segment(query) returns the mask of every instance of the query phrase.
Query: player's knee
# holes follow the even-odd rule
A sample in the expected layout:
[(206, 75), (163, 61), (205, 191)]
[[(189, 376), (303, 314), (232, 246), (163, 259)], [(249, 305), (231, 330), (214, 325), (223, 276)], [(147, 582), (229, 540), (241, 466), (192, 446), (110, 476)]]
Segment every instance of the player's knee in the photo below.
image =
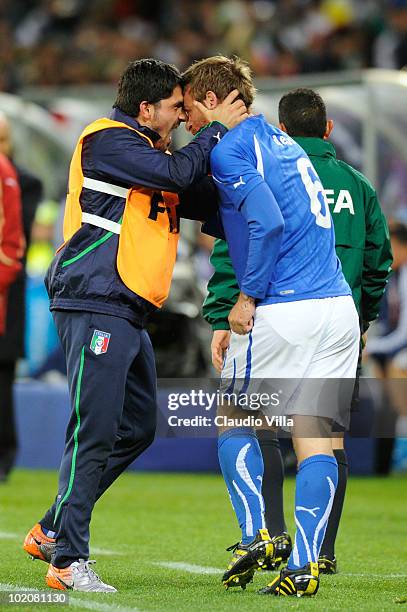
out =
[(293, 438), (293, 443), (297, 458), (298, 466), (305, 460), (315, 455), (323, 455), (334, 456), (331, 439), (327, 438)]

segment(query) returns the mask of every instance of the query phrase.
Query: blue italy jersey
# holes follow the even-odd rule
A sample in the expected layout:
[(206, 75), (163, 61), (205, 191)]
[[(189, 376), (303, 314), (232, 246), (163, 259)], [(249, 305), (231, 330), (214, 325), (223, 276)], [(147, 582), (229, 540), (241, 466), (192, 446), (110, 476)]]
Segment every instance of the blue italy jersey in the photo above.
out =
[(265, 118), (261, 115), (251, 117), (226, 134), (212, 152), (211, 157), (212, 174), (220, 195), (220, 212), (232, 262), (241, 291), (255, 298), (262, 304), (309, 299), (351, 295), (350, 289), (342, 273), (341, 266), (335, 252), (334, 230), (322, 185), (310, 160), (301, 147), (282, 131), (266, 122)]

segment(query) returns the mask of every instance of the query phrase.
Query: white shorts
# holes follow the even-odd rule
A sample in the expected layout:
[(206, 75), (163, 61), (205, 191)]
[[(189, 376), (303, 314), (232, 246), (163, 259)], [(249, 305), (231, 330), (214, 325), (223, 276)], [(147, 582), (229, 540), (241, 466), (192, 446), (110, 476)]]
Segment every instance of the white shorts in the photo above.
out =
[[(253, 329), (247, 336), (232, 333), (230, 346), (227, 352), (221, 376), (221, 389), (223, 393), (247, 394), (284, 391), (280, 403), (281, 414), (299, 414), (332, 418), (341, 426), (346, 427), (348, 416), (339, 414), (338, 395), (346, 403), (344, 386), (352, 393), (359, 353), (360, 332), (358, 315), (351, 295), (331, 298), (306, 300), (260, 306), (256, 310)], [(244, 405), (239, 401), (239, 406), (248, 409), (260, 409), (257, 404)], [(349, 413), (350, 399), (345, 413)], [(329, 388), (328, 399), (325, 390)], [(263, 413), (268, 411), (262, 406)]]

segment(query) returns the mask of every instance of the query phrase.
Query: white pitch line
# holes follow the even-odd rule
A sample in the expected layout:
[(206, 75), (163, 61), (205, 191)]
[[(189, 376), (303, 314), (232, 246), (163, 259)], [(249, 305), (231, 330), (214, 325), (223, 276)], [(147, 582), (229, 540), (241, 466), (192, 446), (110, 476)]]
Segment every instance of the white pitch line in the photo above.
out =
[[(110, 612), (113, 610), (117, 610), (120, 612), (139, 612), (137, 608), (132, 608), (124, 607), (117, 605), (113, 605), (103, 604), (96, 602), (92, 601), (87, 601), (83, 599), (75, 598), (77, 597), (70, 594), (69, 597), (69, 605), (80, 608), (85, 608), (93, 610), (97, 610), (101, 612)], [(114, 596), (113, 592), (111, 595)]]
[(379, 579), (394, 578), (407, 578), (407, 574), (381, 574), (359, 573), (344, 573), (340, 572), (339, 571), (338, 576), (348, 576), (361, 577)]
[(15, 585), (8, 583), (0, 583), (0, 591), (12, 592), (15, 591), (36, 591), (40, 592), (39, 590), (34, 587), (30, 587)]
[(91, 546), (91, 553), (93, 553), (101, 555), (118, 556), (122, 556), (126, 554), (127, 553), (97, 547)]
[(21, 537), (18, 534), (10, 532), (0, 532), (0, 539), (17, 539)]
[[(101, 612), (110, 612), (113, 610), (117, 610), (120, 612), (141, 612), (136, 608), (123, 607), (119, 605), (111, 605), (78, 598), (69, 591), (69, 606), (94, 610)], [(32, 587), (28, 587), (19, 585), (15, 585), (7, 583), (0, 583), (0, 591), (10, 592), (19, 591), (26, 592), (24, 591), (43, 593), (44, 591)], [(113, 593), (110, 595), (114, 596)]]
[(220, 574), (223, 570), (217, 568), (201, 566), (182, 562), (164, 562), (154, 562), (151, 564), (172, 569), (184, 571), (191, 573), (198, 574)]
[[(196, 565), (183, 562), (168, 562), (164, 561), (162, 562), (153, 562), (152, 564), (170, 569), (174, 569), (196, 574), (218, 574), (223, 572), (224, 570), (218, 568)], [(337, 576), (347, 576), (371, 578), (376, 579), (388, 579), (407, 578), (407, 574), (382, 574), (360, 573), (350, 573), (340, 572)]]

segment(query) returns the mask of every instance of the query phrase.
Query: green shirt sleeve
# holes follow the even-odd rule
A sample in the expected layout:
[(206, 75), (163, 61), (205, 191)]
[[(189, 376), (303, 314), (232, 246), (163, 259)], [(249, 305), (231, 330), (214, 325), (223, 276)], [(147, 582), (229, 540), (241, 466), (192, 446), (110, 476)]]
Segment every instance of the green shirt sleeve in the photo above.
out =
[(361, 311), (363, 320), (367, 322), (372, 321), (378, 317), (380, 303), (389, 277), (391, 273), (391, 265), (393, 260), (388, 227), (387, 222), (384, 216), (375, 191), (372, 187), (366, 209), (366, 235), (363, 266)]
[(203, 317), (211, 326), (213, 330), (217, 330), (221, 329), (225, 330), (229, 329), (228, 314), (236, 302), (239, 294), (239, 289), (238, 285), (229, 254), (226, 240), (216, 239), (214, 244), (214, 248), (210, 259), (211, 263), (214, 268), (214, 272), (208, 283), (208, 294), (203, 305)]

